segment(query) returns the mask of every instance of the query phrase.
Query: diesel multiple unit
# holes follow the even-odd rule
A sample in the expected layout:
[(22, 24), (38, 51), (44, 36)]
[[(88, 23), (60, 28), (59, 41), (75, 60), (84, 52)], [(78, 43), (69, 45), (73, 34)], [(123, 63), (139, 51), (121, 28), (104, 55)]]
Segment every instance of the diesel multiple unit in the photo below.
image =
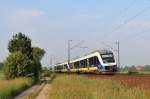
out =
[(116, 64), (114, 56), (112, 51), (104, 50), (97, 50), (99, 51), (95, 51), (81, 57), (74, 59), (72, 59), (69, 63), (67, 62), (60, 63), (55, 66), (54, 68), (55, 72), (69, 72), (84, 73), (88, 72), (88, 73), (92, 72), (90, 73), (106, 73), (111, 74), (117, 72), (117, 64)]

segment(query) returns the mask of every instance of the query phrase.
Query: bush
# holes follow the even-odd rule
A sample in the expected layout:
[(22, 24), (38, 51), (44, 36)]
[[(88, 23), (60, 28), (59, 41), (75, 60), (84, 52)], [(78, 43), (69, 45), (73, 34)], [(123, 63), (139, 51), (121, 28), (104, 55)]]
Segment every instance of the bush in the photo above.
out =
[(41, 76), (44, 77), (50, 77), (52, 73), (51, 70), (50, 71), (47, 67), (43, 67), (45, 68), (42, 68), (42, 72)]
[(138, 71), (128, 71), (128, 73), (129, 75), (138, 74)]
[(26, 77), (30, 75), (31, 77), (32, 71), (32, 62), (26, 55), (21, 53), (22, 52), (17, 52), (10, 54), (6, 61), (5, 61), (4, 65), (5, 69), (4, 68), (5, 75), (7, 79), (19, 77), (23, 77), (27, 76)]

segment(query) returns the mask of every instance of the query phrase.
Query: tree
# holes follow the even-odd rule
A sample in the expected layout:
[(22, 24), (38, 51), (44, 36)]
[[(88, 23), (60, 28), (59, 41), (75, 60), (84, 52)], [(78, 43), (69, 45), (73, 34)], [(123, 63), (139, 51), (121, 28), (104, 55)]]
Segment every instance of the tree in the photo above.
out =
[(13, 38), (9, 41), (8, 48), (9, 52), (11, 53), (19, 51), (23, 53), (24, 54), (26, 54), (30, 59), (32, 51), (31, 44), (31, 39), (20, 32), (20, 33), (17, 34), (13, 36)]
[(33, 59), (38, 60), (36, 61), (40, 61), (44, 55), (45, 54), (45, 50), (38, 47), (32, 47), (32, 53)]
[(2, 70), (4, 66), (4, 64), (2, 63), (0, 63), (0, 70)]
[(17, 52), (11, 53), (7, 58), (4, 64), (5, 69), (4, 67), (4, 69), (6, 77), (6, 78), (10, 79), (9, 78), (26, 77), (30, 75), (32, 75), (32, 73), (33, 67), (32, 69), (33, 64), (31, 60), (29, 59), (27, 55), (24, 54), (19, 51)]
[(150, 71), (150, 65), (146, 65), (144, 68), (144, 71)]
[(21, 32), (13, 36), (13, 38), (9, 41), (8, 48), (9, 52), (11, 53), (10, 55), (7, 59), (5, 63), (6, 68), (5, 69), (5, 73), (7, 78), (11, 78), (22, 77), (27, 76), (32, 74), (35, 79), (39, 78), (39, 74), (41, 70), (41, 62), (40, 62), (45, 53), (44, 49), (42, 49), (38, 47), (32, 47), (31, 44), (31, 39), (24, 34), (22, 34)]
[(32, 50), (32, 54), (34, 65), (34, 75), (35, 77), (39, 77), (39, 75), (41, 71), (41, 62), (40, 62), (45, 53), (45, 50), (38, 47), (33, 47)]

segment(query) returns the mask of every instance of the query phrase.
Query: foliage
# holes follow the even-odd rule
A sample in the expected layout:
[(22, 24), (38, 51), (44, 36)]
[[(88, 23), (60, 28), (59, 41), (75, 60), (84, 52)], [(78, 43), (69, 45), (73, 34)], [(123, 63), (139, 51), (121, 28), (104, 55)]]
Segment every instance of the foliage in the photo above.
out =
[(34, 81), (30, 78), (16, 78), (18, 79), (10, 80), (1, 80), (0, 83), (0, 87), (1, 85), (0, 90), (0, 99), (13, 99), (13, 97), (20, 93), (32, 85), (33, 85)]
[(9, 79), (10, 78), (23, 77), (28, 76), (32, 74), (32, 69), (33, 71), (32, 65), (33, 65), (31, 60), (24, 54), (23, 54), (20, 52), (15, 52), (11, 54), (10, 54), (7, 59), (5, 63), (4, 62), (5, 67), (4, 71), (5, 70), (6, 79), (7, 78)]
[(45, 53), (45, 50), (38, 47), (32, 47), (32, 55), (34, 60), (39, 61), (41, 60)]
[(0, 80), (5, 79), (5, 77), (3, 71), (0, 70)]
[(143, 70), (146, 71), (150, 71), (150, 65), (146, 65)]
[(37, 77), (39, 76), (41, 69), (41, 62), (40, 62), (45, 53), (44, 49), (39, 48), (37, 47), (33, 47), (32, 50), (32, 54), (34, 66), (33, 69), (34, 67), (34, 76)]
[(10, 55), (5, 62), (5, 73), (7, 78), (11, 78), (22, 77), (31, 75), (38, 80), (39, 76), (41, 69), (41, 62), (40, 62), (45, 53), (44, 49), (43, 49), (36, 47), (32, 47), (31, 44), (31, 39), (24, 34), (22, 34), (21, 32), (13, 36), (13, 38), (9, 41), (8, 48), (9, 52), (11, 53)]
[(121, 71), (124, 72), (137, 72), (137, 68), (136, 70), (135, 66), (129, 66), (131, 67), (127, 66), (123, 67), (125, 68), (121, 68)]
[[(136, 66), (126, 66), (123, 68), (121, 68), (121, 71), (124, 72), (133, 73), (137, 73), (138, 71), (136, 68)], [(145, 67), (144, 65), (140, 71), (141, 72), (149, 72), (150, 70), (150, 65), (145, 65)]]
[(128, 71), (129, 76), (130, 75), (134, 74), (138, 74), (140, 72), (136, 71)]
[(42, 70), (42, 75), (41, 73), (42, 77), (50, 77), (50, 76), (52, 73), (52, 71), (46, 67), (43, 67)]
[(9, 41), (8, 48), (9, 52), (11, 53), (19, 51), (23, 53), (24, 54), (25, 54), (29, 57), (31, 57), (32, 50), (31, 45), (31, 39), (20, 32), (20, 33), (17, 34), (13, 36), (13, 38)]
[(149, 96), (146, 95), (144, 91), (144, 90), (137, 88), (131, 87), (133, 88), (128, 87), (116, 82), (110, 80), (106, 80), (102, 79), (101, 80), (95, 79), (91, 79), (79, 76), (63, 75), (61, 76), (57, 76), (56, 78), (51, 85), (50, 85), (46, 95), (47, 95), (47, 99), (149, 99)]
[(2, 63), (0, 63), (0, 70), (2, 70), (4, 66), (4, 64)]

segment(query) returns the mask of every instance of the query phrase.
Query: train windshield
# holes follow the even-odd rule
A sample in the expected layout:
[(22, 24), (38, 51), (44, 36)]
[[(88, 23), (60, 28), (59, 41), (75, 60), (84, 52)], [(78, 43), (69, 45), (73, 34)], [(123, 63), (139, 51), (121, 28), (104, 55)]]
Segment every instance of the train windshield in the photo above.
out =
[(113, 54), (103, 54), (101, 56), (104, 64), (105, 63), (111, 63), (115, 62), (115, 60)]

